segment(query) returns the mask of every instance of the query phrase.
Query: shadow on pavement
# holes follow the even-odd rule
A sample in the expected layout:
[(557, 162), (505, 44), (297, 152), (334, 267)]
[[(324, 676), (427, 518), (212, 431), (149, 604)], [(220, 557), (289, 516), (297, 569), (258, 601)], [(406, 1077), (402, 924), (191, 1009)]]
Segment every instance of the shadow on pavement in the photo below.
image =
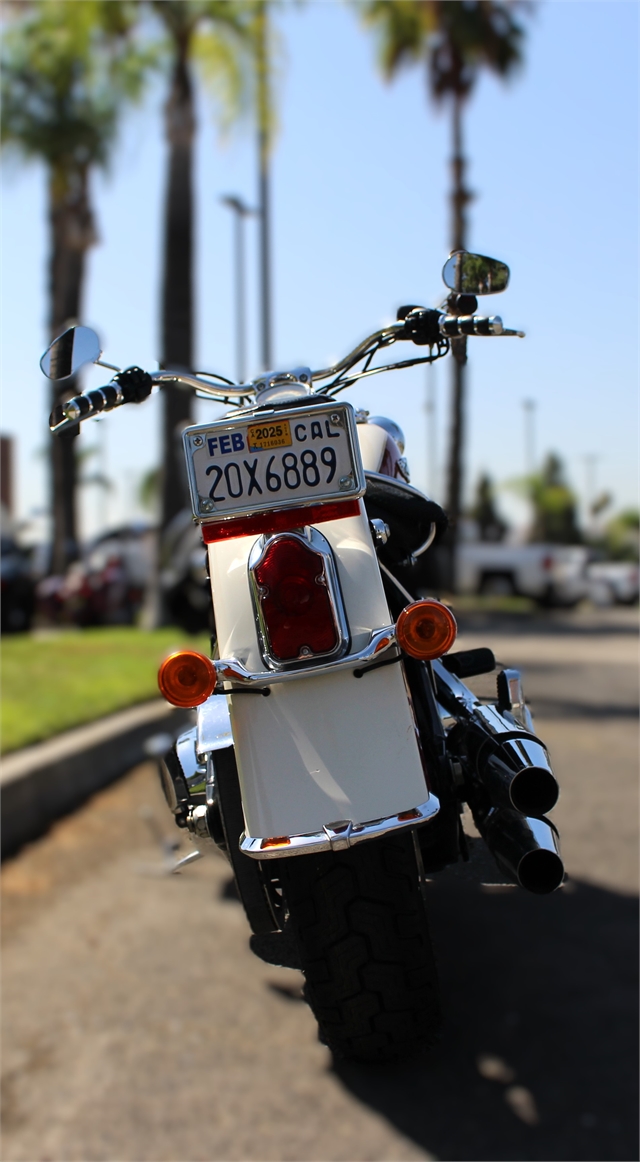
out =
[(444, 879), (429, 885), (431, 928), (439, 964), (445, 1020), (441, 1043), (431, 1053), (404, 1065), (374, 1068), (334, 1062), (335, 1073), (354, 1096), (377, 1111), (432, 1156), (445, 1160), (637, 1160), (637, 899), (573, 881), (552, 897), (538, 898), (507, 887), (488, 888)]

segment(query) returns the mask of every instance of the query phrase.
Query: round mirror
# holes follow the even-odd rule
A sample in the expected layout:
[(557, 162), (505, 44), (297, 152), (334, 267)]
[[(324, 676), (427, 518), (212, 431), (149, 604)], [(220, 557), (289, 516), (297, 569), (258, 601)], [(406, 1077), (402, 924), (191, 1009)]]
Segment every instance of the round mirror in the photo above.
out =
[(456, 251), (448, 260), (443, 269), (442, 276), (446, 286), (459, 294), (482, 295), (499, 293), (505, 290), (508, 284), (510, 272), (507, 265), (497, 260), (484, 256), (463, 251)]
[(83, 366), (89, 363), (94, 363), (100, 358), (101, 350), (99, 339), (94, 331), (84, 326), (76, 326), (69, 329), (54, 340), (41, 359), (40, 366), (44, 374), (52, 380), (61, 380), (72, 376)]

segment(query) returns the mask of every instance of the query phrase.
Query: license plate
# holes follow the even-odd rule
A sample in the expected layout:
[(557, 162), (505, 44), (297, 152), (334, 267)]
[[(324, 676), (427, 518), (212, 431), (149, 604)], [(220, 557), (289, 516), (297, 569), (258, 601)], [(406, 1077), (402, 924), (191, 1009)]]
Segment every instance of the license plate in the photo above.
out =
[(229, 418), (187, 429), (183, 435), (193, 510), (198, 521), (210, 521), (236, 515), (323, 502), (340, 498), (348, 499), (364, 495), (365, 485), (353, 410), (349, 404), (325, 404), (272, 413), (263, 417)]

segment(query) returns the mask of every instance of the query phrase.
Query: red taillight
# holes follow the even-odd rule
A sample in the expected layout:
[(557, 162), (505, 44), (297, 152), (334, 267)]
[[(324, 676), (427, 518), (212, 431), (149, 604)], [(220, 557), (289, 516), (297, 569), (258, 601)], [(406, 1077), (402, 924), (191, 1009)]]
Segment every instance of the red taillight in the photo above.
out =
[(257, 596), (261, 609), (263, 625), (268, 639), (268, 653), (279, 661), (289, 661), (302, 657), (330, 653), (339, 645), (339, 635), (328, 590), (324, 557), (296, 537), (286, 535), (275, 538), (260, 561), (252, 570), (257, 587)]

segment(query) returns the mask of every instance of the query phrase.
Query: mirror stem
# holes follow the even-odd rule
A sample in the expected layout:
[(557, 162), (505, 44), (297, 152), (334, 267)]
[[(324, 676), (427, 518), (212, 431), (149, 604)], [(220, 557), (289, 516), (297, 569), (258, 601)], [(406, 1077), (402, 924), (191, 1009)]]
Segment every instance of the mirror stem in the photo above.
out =
[(94, 361), (95, 365), (99, 366), (118, 372), (119, 372), (123, 369), (99, 359)]

